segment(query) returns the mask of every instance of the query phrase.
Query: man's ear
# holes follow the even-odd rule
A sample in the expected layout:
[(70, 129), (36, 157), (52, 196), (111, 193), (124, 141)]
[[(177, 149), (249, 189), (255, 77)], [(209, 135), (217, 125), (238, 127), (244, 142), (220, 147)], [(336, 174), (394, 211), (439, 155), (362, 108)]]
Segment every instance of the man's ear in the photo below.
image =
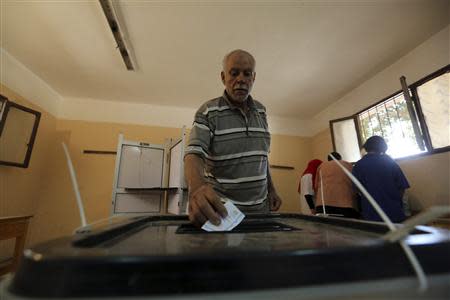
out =
[(256, 72), (253, 72), (253, 81), (255, 81), (256, 76)]
[(224, 71), (221, 71), (221, 79), (223, 83), (224, 85), (225, 83), (225, 76)]

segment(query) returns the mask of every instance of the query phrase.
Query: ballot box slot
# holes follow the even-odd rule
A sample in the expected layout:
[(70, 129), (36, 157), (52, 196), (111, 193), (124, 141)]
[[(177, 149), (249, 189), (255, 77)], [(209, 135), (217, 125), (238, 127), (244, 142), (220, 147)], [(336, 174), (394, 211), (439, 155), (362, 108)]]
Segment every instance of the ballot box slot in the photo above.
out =
[(143, 218), (136, 221), (131, 222), (124, 225), (117, 226), (106, 230), (90, 234), (77, 238), (71, 242), (74, 247), (83, 247), (87, 248), (99, 246), (101, 244), (118, 238), (122, 236), (137, 232), (148, 226), (148, 218)]
[(178, 227), (175, 234), (203, 234), (226, 233), (231, 233), (229, 234), (238, 233), (246, 233), (269, 232), (284, 232), (297, 231), (301, 229), (288, 225), (279, 222), (268, 220), (270, 221), (245, 220), (237, 226), (231, 231), (217, 231), (209, 232), (202, 229), (196, 227), (191, 224), (183, 224)]

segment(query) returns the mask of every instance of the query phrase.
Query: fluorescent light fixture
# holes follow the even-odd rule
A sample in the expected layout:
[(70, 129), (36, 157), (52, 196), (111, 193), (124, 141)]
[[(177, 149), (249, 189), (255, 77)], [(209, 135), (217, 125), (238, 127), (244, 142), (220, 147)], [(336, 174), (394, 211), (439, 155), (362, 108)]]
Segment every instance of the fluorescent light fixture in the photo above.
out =
[(130, 45), (126, 43), (124, 32), (125, 27), (123, 25), (123, 21), (121, 25), (118, 17), (117, 11), (114, 6), (114, 2), (107, 0), (99, 0), (101, 6), (113, 35), (120, 53), (126, 66), (127, 70), (134, 71), (135, 69), (135, 65), (131, 57)]

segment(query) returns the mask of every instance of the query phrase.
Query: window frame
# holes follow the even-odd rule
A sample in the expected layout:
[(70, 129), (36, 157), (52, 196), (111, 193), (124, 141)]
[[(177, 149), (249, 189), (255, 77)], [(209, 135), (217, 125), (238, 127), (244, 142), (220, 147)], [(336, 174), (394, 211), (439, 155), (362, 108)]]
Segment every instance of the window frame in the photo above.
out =
[(333, 151), (337, 151), (336, 146), (336, 142), (334, 134), (333, 124), (348, 120), (353, 119), (354, 124), (356, 129), (356, 133), (358, 142), (359, 149), (361, 149), (363, 144), (362, 141), (362, 137), (360, 133), (360, 128), (359, 123), (357, 120), (357, 115), (359, 114), (355, 114), (350, 116), (342, 118), (331, 120), (329, 122), (330, 130), (332, 139)]
[[(450, 145), (438, 148), (433, 148), (430, 135), (428, 128), (422, 109), (420, 102), (420, 98), (417, 91), (417, 88), (426, 83), (446, 73), (450, 73), (450, 64), (447, 65), (409, 85), (408, 87), (411, 93), (411, 101), (414, 107), (415, 112), (420, 130), (421, 138), (426, 148), (426, 152), (406, 156), (395, 159), (400, 160), (446, 152), (450, 151)], [(353, 119), (355, 124), (356, 134), (361, 148), (362, 146), (362, 137), (361, 130), (358, 119), (358, 115), (364, 112), (366, 112), (384, 102), (400, 94), (403, 94), (403, 89), (400, 89), (386, 97), (363, 109), (349, 116), (331, 120), (329, 122), (330, 131), (332, 140), (333, 150), (336, 151), (335, 140), (333, 129), (333, 123), (342, 121), (344, 120)], [(414, 120), (410, 121), (414, 123)]]
[(28, 144), (27, 151), (24, 158), (23, 163), (19, 163), (15, 162), (0, 160), (0, 165), (11, 166), (23, 168), (28, 168), (30, 162), (31, 156), (35, 141), (39, 124), (40, 122), (41, 112), (34, 110), (11, 101), (7, 98), (0, 94), (2, 102), (4, 100), (6, 101), (3, 104), (4, 109), (0, 120), (0, 139), (3, 130), (11, 107), (27, 112), (31, 114), (35, 115), (35, 119)]
[(425, 144), (428, 150), (426, 153), (433, 154), (446, 152), (450, 151), (450, 145), (444, 147), (436, 148), (433, 147), (427, 124), (420, 104), (420, 98), (417, 91), (417, 88), (422, 85), (446, 73), (450, 73), (450, 64), (422, 78), (410, 85), (410, 89), (412, 94), (412, 98), (417, 101), (418, 105), (416, 105), (416, 112), (418, 116)]
[(1, 134), (3, 126), (3, 119), (4, 113), (6, 109), (6, 105), (8, 101), (8, 99), (2, 95), (0, 93), (0, 136), (1, 138)]

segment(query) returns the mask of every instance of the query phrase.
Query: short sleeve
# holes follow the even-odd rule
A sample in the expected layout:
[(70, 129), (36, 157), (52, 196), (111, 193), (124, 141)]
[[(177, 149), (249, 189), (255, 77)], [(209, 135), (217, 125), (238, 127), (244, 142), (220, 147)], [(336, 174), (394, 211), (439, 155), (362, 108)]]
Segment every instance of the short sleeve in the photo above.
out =
[(303, 196), (308, 195), (312, 195), (316, 194), (314, 192), (312, 180), (312, 174), (306, 174), (301, 177), (299, 193)]
[(185, 150), (185, 155), (190, 154), (195, 154), (199, 155), (204, 158), (207, 158), (211, 141), (212, 134), (211, 125), (208, 119), (208, 115), (207, 114), (208, 110), (206, 105), (202, 105), (196, 113), (190, 134), (188, 144)]

